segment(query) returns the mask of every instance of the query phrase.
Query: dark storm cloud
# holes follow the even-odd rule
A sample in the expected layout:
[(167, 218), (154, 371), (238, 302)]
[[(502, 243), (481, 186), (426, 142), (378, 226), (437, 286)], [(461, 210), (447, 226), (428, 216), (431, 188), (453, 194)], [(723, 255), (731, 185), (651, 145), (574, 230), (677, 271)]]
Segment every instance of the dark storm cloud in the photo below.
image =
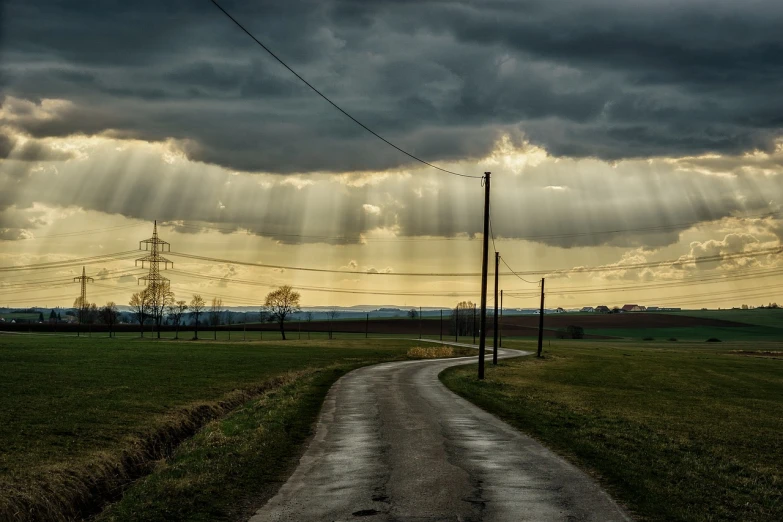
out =
[[(485, 156), (501, 133), (524, 136), (556, 155), (610, 159), (770, 150), (783, 127), (783, 4), (777, 0), (691, 0), (674, 3), (645, 0), (426, 2), (339, 1), (227, 2), (224, 6), (312, 82), (362, 120), (411, 151), (433, 162)], [(38, 137), (101, 133), (153, 141), (173, 139), (194, 159), (238, 169), (275, 172), (344, 171), (393, 168), (410, 163), (409, 159), (367, 135), (294, 79), (208, 2), (57, 2), (5, 1), (0, 56), (6, 95), (34, 101), (55, 97), (73, 102), (44, 121), (33, 114), (10, 122), (22, 131)]]

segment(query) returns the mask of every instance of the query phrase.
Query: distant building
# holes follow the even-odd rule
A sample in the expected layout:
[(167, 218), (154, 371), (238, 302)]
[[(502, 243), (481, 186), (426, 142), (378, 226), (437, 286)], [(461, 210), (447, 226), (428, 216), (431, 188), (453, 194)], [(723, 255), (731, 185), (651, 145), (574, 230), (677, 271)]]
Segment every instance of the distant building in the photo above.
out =
[(637, 312), (644, 311), (647, 309), (643, 306), (642, 306), (635, 304), (626, 304), (620, 309), (624, 312)]
[(594, 311), (600, 313), (608, 313), (611, 311), (610, 310), (607, 306), (601, 305), (596, 307), (595, 307)]
[(584, 312), (591, 312), (589, 313), (595, 312), (595, 310), (594, 308), (589, 306), (585, 306), (579, 311)]
[(565, 313), (565, 311), (562, 307), (558, 307), (555, 312), (558, 313)]

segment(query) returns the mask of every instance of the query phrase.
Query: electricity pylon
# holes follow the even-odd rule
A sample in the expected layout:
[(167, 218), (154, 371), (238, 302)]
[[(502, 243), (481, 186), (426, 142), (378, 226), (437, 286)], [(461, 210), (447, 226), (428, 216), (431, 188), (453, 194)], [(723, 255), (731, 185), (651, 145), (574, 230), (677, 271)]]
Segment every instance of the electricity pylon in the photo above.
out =
[(80, 282), (81, 286), (81, 291), (80, 296), (77, 300), (79, 311), (79, 322), (81, 325), (84, 321), (84, 314), (88, 306), (87, 295), (87, 282), (94, 282), (94, 278), (86, 276), (86, 269), (83, 265), (83, 270), (82, 275), (74, 278), (74, 282)]
[(140, 262), (143, 269), (145, 262), (148, 263), (149, 269), (148, 275), (140, 277), (138, 282), (145, 281), (147, 285), (147, 307), (151, 312), (153, 320), (157, 327), (157, 335), (160, 339), (160, 328), (165, 307), (170, 296), (170, 280), (160, 274), (160, 264), (164, 265), (164, 271), (170, 262), (173, 268), (173, 263), (159, 254), (164, 251), (170, 251), (170, 244), (157, 236), (157, 224), (155, 220), (152, 238), (141, 241), (139, 247), (141, 251), (143, 245), (145, 250), (149, 252), (147, 256), (136, 260), (136, 267)]
[(163, 277), (160, 273), (160, 264), (164, 264), (164, 270), (168, 268), (169, 262), (173, 268), (173, 263), (159, 254), (164, 251), (170, 251), (170, 244), (158, 237), (156, 221), (154, 223), (153, 237), (140, 241), (139, 248), (141, 251), (144, 244), (143, 250), (150, 252), (146, 256), (136, 260), (136, 267), (141, 263), (141, 268), (144, 268), (144, 263), (147, 262), (149, 267), (148, 275), (140, 277), (138, 281), (146, 281), (148, 289), (152, 290), (162, 288), (168, 291), (170, 287), (170, 282), (168, 278)]

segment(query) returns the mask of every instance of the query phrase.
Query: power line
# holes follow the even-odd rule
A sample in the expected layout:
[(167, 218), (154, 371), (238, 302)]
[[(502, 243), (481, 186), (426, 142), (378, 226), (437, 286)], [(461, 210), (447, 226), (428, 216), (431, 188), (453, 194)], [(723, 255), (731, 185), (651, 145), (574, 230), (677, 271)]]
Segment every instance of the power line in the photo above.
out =
[[(395, 292), (383, 290), (365, 290), (343, 289), (331, 287), (308, 286), (302, 285), (293, 285), (294, 290), (348, 294), (371, 295), (402, 296), (437, 297), (454, 297), (478, 295), (478, 292), (433, 291), (429, 292), (424, 291), (418, 292)], [(261, 286), (261, 287), (272, 288), (279, 286), (279, 283), (269, 283), (250, 280), (200, 274), (179, 269), (172, 269), (170, 273), (184, 275), (187, 277), (191, 277), (229, 283), (236, 283), (240, 285)]]
[(493, 250), (498, 253), (495, 243), (494, 233), (492, 227), (491, 210), (490, 212), (489, 222), (490, 232), (490, 236), (492, 240)]
[(468, 178), (481, 178), (484, 176), (468, 175), (455, 172), (439, 167), (424, 160), (412, 154), (401, 148), (374, 131), (347, 112), (320, 91), (306, 80), (288, 65), (257, 38), (237, 20), (231, 15), (215, 0), (210, 1), (246, 34), (261, 47), (271, 56), (293, 74), (314, 92), (347, 117), (373, 135), (390, 146), (418, 162), (448, 174)]
[[(20, 288), (32, 286), (55, 286), (69, 284), (72, 282), (73, 277), (61, 277), (52, 279), (28, 279), (11, 283), (6, 283), (5, 280), (0, 281), (0, 288), (4, 293), (7, 288)], [(132, 274), (139, 269), (134, 268), (129, 269), (123, 269), (104, 272), (96, 274), (97, 280), (108, 280)], [(107, 277), (113, 274), (113, 277)]]
[(524, 282), (531, 284), (540, 284), (540, 281), (529, 281), (525, 279), (518, 274), (512, 269), (511, 268), (505, 260), (501, 254), (500, 259), (503, 263), (511, 272), (514, 275)]
[(572, 287), (562, 287), (550, 290), (549, 294), (577, 294), (600, 293), (631, 290), (636, 291), (642, 291), (653, 290), (663, 288), (673, 288), (711, 284), (729, 283), (741, 280), (752, 279), (757, 279), (776, 276), (783, 275), (783, 269), (768, 269), (744, 273), (688, 279), (685, 280), (622, 286), (592, 287), (588, 288)]
[[(717, 262), (740, 258), (749, 258), (783, 253), (783, 246), (752, 251), (696, 257), (688, 259), (678, 259), (620, 265), (604, 265), (593, 267), (579, 267), (568, 269), (517, 272), (513, 273), (500, 273), (499, 276), (542, 275), (579, 273), (587, 273), (648, 268), (680, 266), (710, 262)], [(425, 272), (362, 272), (347, 270), (301, 267), (231, 260), (176, 252), (171, 251), (169, 255), (190, 259), (218, 263), (297, 271), (374, 276), (438, 277), (475, 277), (481, 274), (471, 272), (455, 272), (449, 273)]]
[(0, 267), (0, 272), (31, 270), (43, 270), (50, 269), (65, 268), (87, 264), (93, 264), (103, 262), (124, 260), (133, 257), (136, 252), (132, 250), (123, 252), (80, 258), (76, 258), (60, 261), (47, 262), (27, 265), (7, 266)]
[[(147, 224), (145, 223), (134, 223), (130, 224), (120, 225), (109, 227), (69, 232), (58, 233), (19, 239), (19, 241), (28, 241), (42, 239), (79, 236), (84, 235), (101, 232), (106, 232), (138, 227)], [(15, 240), (0, 239), (3, 241), (17, 241)]]

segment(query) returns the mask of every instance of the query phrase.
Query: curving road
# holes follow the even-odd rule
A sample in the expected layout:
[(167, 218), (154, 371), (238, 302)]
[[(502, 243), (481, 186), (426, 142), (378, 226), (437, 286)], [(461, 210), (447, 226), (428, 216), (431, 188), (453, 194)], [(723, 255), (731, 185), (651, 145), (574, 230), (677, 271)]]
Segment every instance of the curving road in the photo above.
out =
[[(447, 367), (473, 362), (473, 358), (388, 363), (357, 369), (338, 380), (328, 393), (318, 421), (316, 433), (293, 475), (270, 501), (256, 513), (250, 522), (367, 520), (374, 521), (626, 521), (631, 519), (586, 475), (528, 437), (446, 389), (436, 376)], [(513, 357), (530, 353), (503, 349), (499, 357)]]

